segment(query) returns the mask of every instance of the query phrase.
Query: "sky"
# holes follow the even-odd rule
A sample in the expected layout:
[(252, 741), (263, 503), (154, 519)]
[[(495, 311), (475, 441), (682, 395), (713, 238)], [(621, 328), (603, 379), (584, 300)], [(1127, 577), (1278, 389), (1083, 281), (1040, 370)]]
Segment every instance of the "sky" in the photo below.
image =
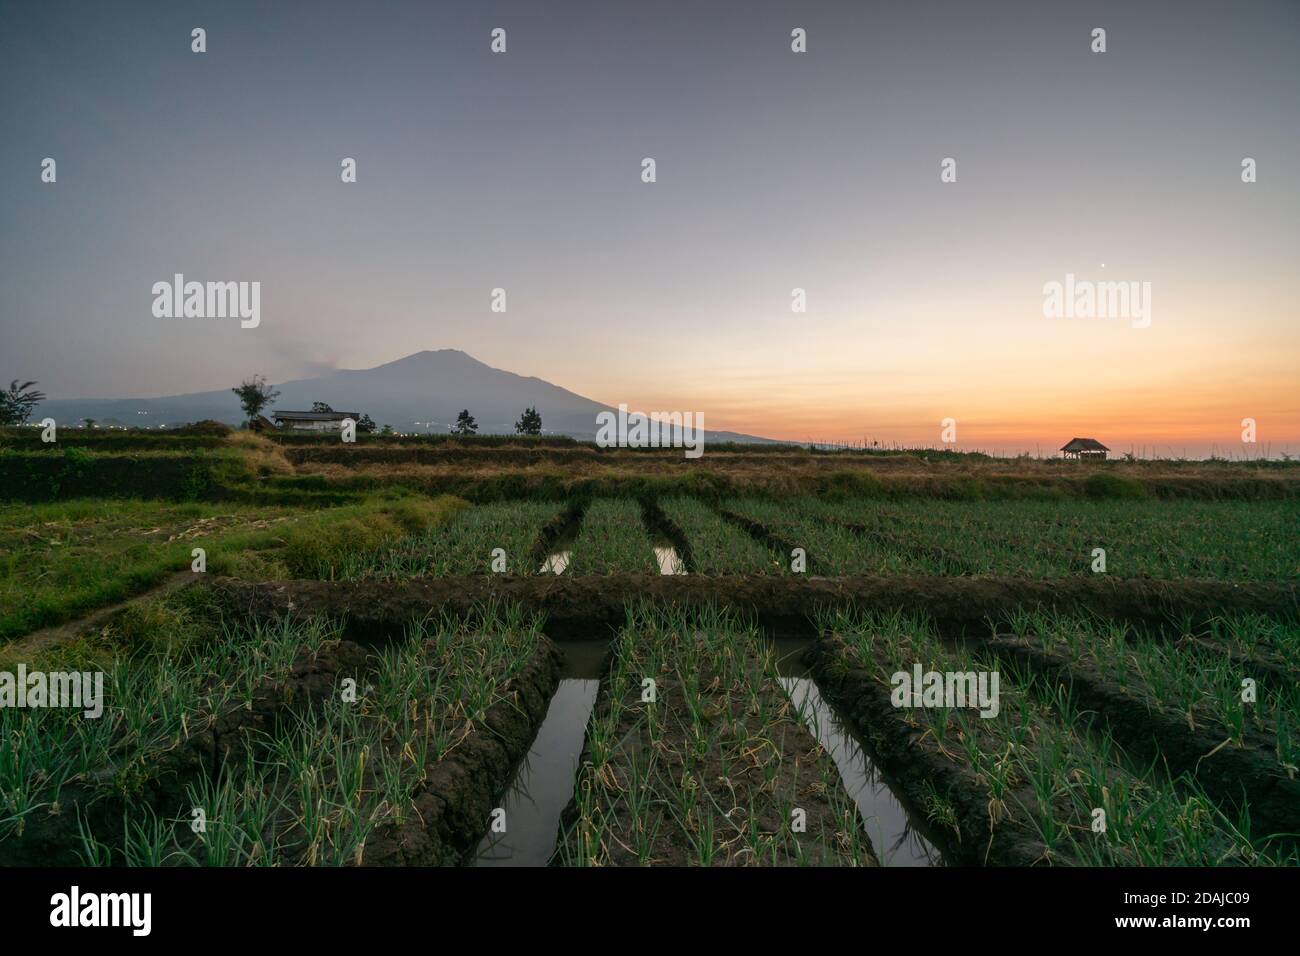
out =
[[(710, 427), (781, 438), (938, 445), (944, 418), (956, 421), (957, 447), (1050, 452), (1076, 434), (1097, 437), (1118, 451), (1146, 445), (1172, 454), (1241, 451), (1242, 419), (1256, 420), (1260, 452), (1300, 446), (1300, 2), (982, 3), (566, 3), (0, 2), (0, 379), (36, 379), (50, 398), (154, 396), (227, 387), (254, 372), (279, 381), (380, 364), (425, 349), (451, 348), (615, 406), (703, 412)], [(188, 280), (261, 282), (261, 322), (154, 316), (152, 285), (178, 273)], [(1150, 317), (1044, 316), (1044, 286), (1074, 280), (1150, 283)], [(207, 53), (191, 52), (192, 28), (207, 30)], [(356, 159), (357, 182), (340, 181), (343, 158)], [(506, 29), (506, 53), (491, 52), (491, 30)], [(506, 289), (507, 312), (492, 312), (492, 289)], [(806, 30), (807, 52), (791, 51), (792, 29)], [(56, 182), (41, 182), (43, 158), (56, 159)], [(1256, 160), (1256, 182), (1242, 183), (1243, 158)], [(656, 182), (642, 182), (643, 158), (655, 159)], [(955, 159), (956, 181), (941, 182), (941, 162)], [(1106, 29), (1106, 52), (1092, 52), (1095, 27)], [(793, 289), (806, 290), (806, 312), (792, 311)]]

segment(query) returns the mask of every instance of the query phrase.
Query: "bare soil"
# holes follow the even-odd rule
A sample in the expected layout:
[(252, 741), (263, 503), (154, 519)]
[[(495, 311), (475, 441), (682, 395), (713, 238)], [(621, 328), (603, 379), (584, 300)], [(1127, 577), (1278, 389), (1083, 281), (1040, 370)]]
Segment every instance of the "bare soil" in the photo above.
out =
[(216, 577), (208, 583), (231, 610), (256, 616), (308, 613), (344, 620), (348, 638), (366, 645), (398, 638), (410, 616), (445, 610), (463, 613), (487, 600), (506, 600), (546, 614), (546, 633), (556, 639), (607, 639), (625, 621), (625, 601), (642, 599), (688, 606), (721, 605), (754, 617), (776, 634), (817, 636), (812, 617), (819, 608), (854, 607), (860, 610), (903, 610), (927, 613), (943, 634), (988, 636), (989, 623), (1018, 608), (1092, 613), (1104, 619), (1129, 621), (1159, 630), (1186, 619), (1197, 628), (1216, 615), (1250, 611), (1292, 621), (1300, 616), (1300, 586), (1294, 583), (1126, 580), (1094, 576), (1053, 580), (994, 577), (859, 576), (834, 578), (762, 575), (723, 576), (615, 574), (594, 577), (481, 575), (388, 582), (333, 582), (301, 580), (255, 583)]

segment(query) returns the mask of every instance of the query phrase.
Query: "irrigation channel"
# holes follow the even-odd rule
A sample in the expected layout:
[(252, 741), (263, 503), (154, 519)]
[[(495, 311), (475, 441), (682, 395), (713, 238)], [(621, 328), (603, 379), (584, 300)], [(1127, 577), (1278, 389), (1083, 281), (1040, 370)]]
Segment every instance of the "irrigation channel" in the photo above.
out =
[[(311, 615), (339, 621), (345, 638), (368, 648), (404, 637), (412, 616), (472, 614), (487, 601), (502, 601), (544, 616), (543, 632), (567, 652), (560, 663), (550, 651), (528, 689), (528, 712), (521, 717), (509, 707), (512, 732), (505, 753), (472, 796), (460, 801), (453, 836), (439, 842), (455, 849), (445, 858), (499, 865), (544, 865), (557, 842), (560, 818), (570, 805), (593, 702), (597, 700), (609, 639), (627, 623), (629, 600), (676, 606), (686, 612), (717, 608), (753, 624), (774, 643), (782, 688), (837, 769), (846, 794), (853, 799), (878, 861), (892, 866), (987, 862), (989, 855), (926, 825), (926, 815), (905, 794), (923, 791), (931, 774), (948, 790), (961, 785), (959, 774), (931, 761), (895, 767), (906, 787), (882, 772), (876, 749), (861, 740), (881, 739), (880, 754), (911, 752), (909, 731), (885, 701), (865, 696), (865, 670), (839, 688), (834, 670), (823, 667), (825, 656), (809, 662), (824, 679), (819, 688), (804, 666), (805, 653), (818, 637), (817, 615), (835, 609), (925, 612), (944, 642), (976, 640), (1022, 657), (1033, 650), (992, 634), (988, 623), (1026, 606), (1149, 627), (1153, 634), (1175, 638), (1226, 614), (1250, 612), (1292, 621), (1300, 594), (1295, 583), (1257, 582), (1061, 579), (1040, 580), (990, 576), (865, 575), (830, 577), (765, 574), (709, 575), (612, 572), (607, 574), (471, 575), (391, 581), (243, 581), (223, 576), (203, 583), (221, 604), (252, 620)], [(1150, 737), (1150, 718), (1135, 712), (1122, 723), (1132, 747), (1163, 739), (1182, 741), (1183, 766), (1192, 769), (1215, 747), (1171, 728), (1160, 738)], [(489, 811), (504, 803), (508, 833), (474, 846), (490, 828)], [(1114, 709), (1116, 699), (1093, 681), (1074, 685), (1094, 688), (1092, 712)], [(977, 838), (987, 810), (970, 802), (966, 832)], [(1014, 832), (997, 859), (1020, 863)], [(557, 535), (532, 555), (538, 565), (551, 549), (566, 552)], [(855, 714), (850, 721), (840, 720), (820, 688)], [(405, 845), (392, 841), (391, 860), (400, 864)], [(689, 547), (676, 549), (693, 569)]]
[(855, 803), (881, 865), (908, 867), (943, 866), (941, 854), (912, 819), (866, 751), (863, 743), (823, 698), (804, 661), (811, 642), (805, 639), (773, 638), (780, 683), (820, 746), (829, 753), (839, 772), (846, 791)]
[(603, 642), (560, 642), (564, 657), (561, 679), (526, 758), (518, 768), (503, 801), (506, 833), (486, 833), (474, 852), (472, 863), (476, 866), (545, 866), (555, 849), (561, 813), (572, 796), (579, 759), (583, 748), (586, 726), (596, 698), (607, 648)]
[(538, 570), (538, 574), (552, 574), (559, 575), (564, 573), (572, 559), (572, 549), (577, 536), (578, 520), (571, 520), (561, 533), (545, 546), (545, 557)]
[[(566, 571), (572, 558), (572, 550), (575, 534), (571, 532), (556, 540), (539, 568), (539, 573), (560, 575)], [(667, 539), (656, 539), (652, 544), (661, 575), (687, 574), (685, 562), (672, 542)]]
[[(480, 841), (470, 860), (473, 866), (547, 866), (557, 844), (562, 811), (571, 799), (586, 729), (598, 692), (608, 648), (604, 641), (561, 641), (564, 660), (560, 683), (525, 760), (519, 765), (503, 799), (505, 833), (488, 832)], [(847, 794), (853, 799), (879, 861), (886, 866), (943, 866), (941, 854), (911, 817), (867, 753), (861, 740), (850, 730), (821, 695), (803, 659), (811, 644), (807, 639), (772, 638), (780, 683), (816, 740), (832, 758)]]
[(654, 540), (653, 547), (661, 575), (687, 574), (685, 562), (672, 542), (666, 539)]

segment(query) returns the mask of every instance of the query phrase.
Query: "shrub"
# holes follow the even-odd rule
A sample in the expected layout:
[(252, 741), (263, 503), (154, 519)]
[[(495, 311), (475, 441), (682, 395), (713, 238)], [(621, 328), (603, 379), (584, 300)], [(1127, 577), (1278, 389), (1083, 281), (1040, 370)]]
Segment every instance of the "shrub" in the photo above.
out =
[(865, 497), (870, 498), (885, 496), (885, 486), (879, 477), (872, 472), (843, 470), (833, 472), (824, 479), (823, 495), (828, 500), (840, 500)]
[(224, 436), (230, 435), (234, 430), (230, 425), (210, 419), (201, 421), (172, 430), (172, 434), (191, 436), (201, 436), (205, 435)]
[(1147, 497), (1146, 488), (1141, 482), (1133, 478), (1103, 472), (1090, 475), (1085, 482), (1085, 493), (1089, 498), (1114, 500), (1119, 499), (1141, 499)]
[(434, 498), (402, 498), (359, 509), (356, 514), (347, 516), (328, 514), (291, 525), (284, 533), (280, 559), (291, 574), (303, 577), (331, 579), (342, 562), (352, 554), (375, 551), (445, 522), (469, 505), (467, 501), (449, 496)]

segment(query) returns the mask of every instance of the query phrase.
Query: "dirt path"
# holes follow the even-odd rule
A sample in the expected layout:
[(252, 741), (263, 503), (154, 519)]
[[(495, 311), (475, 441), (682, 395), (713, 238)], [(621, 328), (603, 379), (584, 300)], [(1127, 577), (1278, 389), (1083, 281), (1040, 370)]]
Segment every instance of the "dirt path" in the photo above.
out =
[(200, 577), (194, 571), (186, 570), (171, 575), (159, 583), (120, 601), (96, 609), (83, 617), (34, 631), (15, 639), (6, 645), (0, 646), (0, 657), (7, 659), (22, 659), (29, 658), (84, 634), (100, 630), (125, 608), (138, 602), (174, 591), (194, 582)]

